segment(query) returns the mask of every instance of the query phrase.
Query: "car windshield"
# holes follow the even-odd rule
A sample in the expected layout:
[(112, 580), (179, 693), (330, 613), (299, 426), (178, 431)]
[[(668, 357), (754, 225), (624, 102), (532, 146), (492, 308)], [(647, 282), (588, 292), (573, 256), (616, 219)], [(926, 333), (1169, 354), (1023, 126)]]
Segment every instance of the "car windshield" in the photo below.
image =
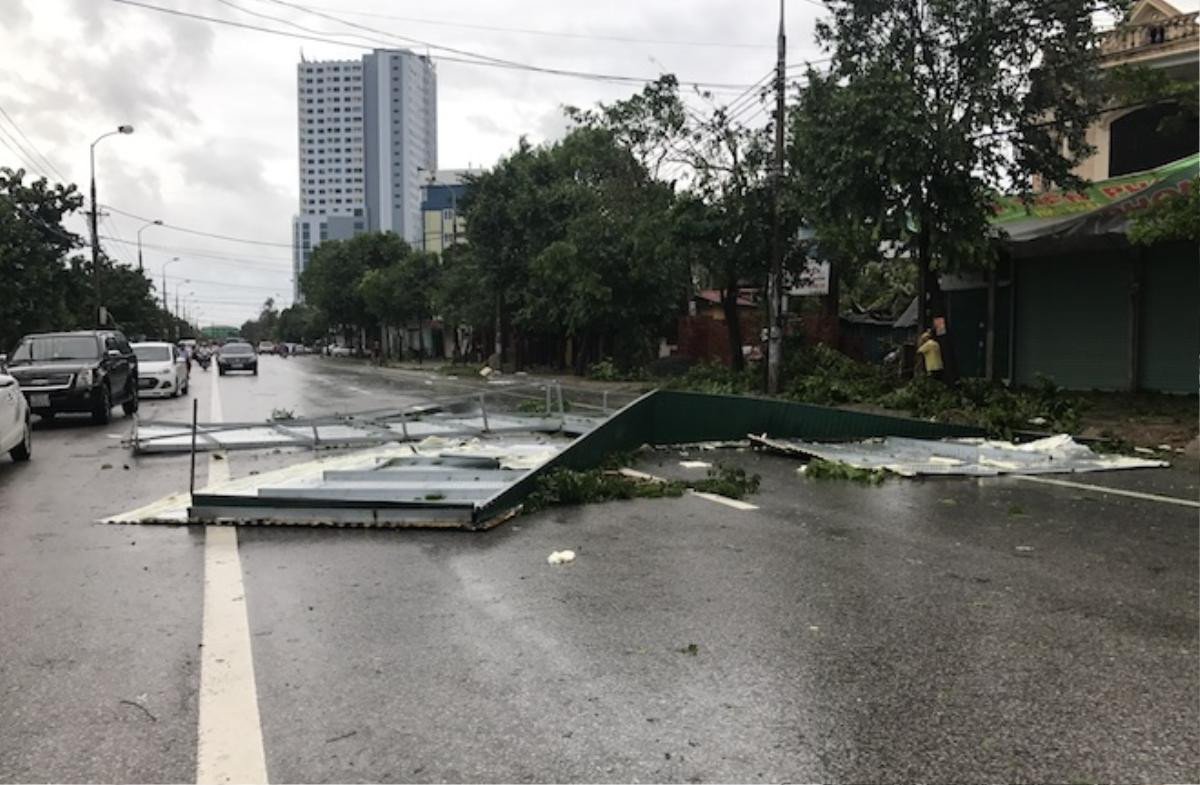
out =
[(244, 343), (232, 343), (224, 346), (221, 351), (225, 354), (249, 354), (253, 353), (252, 347), (248, 344)]
[(134, 346), (133, 348), (138, 360), (144, 362), (166, 362), (172, 360), (172, 352), (169, 347), (161, 346)]
[(90, 360), (99, 358), (99, 343), (93, 336), (45, 336), (29, 338), (21, 342), (13, 353), (10, 362), (14, 363), (63, 360)]

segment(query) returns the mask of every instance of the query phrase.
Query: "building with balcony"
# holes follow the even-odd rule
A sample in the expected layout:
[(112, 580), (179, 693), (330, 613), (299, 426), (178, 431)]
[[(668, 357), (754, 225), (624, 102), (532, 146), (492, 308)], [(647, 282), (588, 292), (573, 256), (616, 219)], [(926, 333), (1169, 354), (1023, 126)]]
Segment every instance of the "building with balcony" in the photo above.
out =
[[(1150, 169), (1184, 158), (1197, 152), (1200, 130), (1195, 116), (1179, 115), (1179, 107), (1165, 102), (1146, 106), (1115, 107), (1098, 118), (1089, 129), (1087, 139), (1096, 149), (1095, 154), (1079, 165), (1074, 172), (1084, 179), (1095, 182)], [(1197, 13), (1183, 13), (1164, 0), (1140, 0), (1132, 8), (1128, 19), (1107, 34), (1101, 44), (1101, 67), (1138, 66), (1164, 71), (1171, 79), (1196, 83), (1200, 74), (1200, 27), (1197, 23)], [(1176, 121), (1167, 124), (1161, 121), (1176, 114)]]

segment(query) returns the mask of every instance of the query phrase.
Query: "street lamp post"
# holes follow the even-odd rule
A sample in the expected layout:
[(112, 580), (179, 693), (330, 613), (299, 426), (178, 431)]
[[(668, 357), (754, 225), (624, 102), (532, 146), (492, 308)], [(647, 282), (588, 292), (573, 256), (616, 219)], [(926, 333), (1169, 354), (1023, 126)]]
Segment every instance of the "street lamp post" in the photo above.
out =
[(97, 220), (98, 212), (95, 175), (95, 147), (104, 138), (118, 134), (132, 134), (134, 129), (131, 125), (121, 125), (115, 130), (103, 134), (92, 142), (90, 148), (90, 197), (91, 203), (90, 218), (95, 304), (97, 323), (102, 324), (101, 318), (102, 298)]
[(164, 223), (160, 220), (156, 219), (145, 224), (137, 230), (138, 265), (139, 272), (144, 271), (142, 249), (142, 241), (141, 237), (144, 230), (152, 226), (160, 226)]

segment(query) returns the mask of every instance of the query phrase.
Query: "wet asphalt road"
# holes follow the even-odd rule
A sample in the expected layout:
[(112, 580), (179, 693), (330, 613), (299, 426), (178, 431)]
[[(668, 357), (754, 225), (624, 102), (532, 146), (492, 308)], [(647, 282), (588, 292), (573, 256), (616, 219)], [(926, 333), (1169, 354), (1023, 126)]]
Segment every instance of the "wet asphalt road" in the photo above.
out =
[[(239, 539), (267, 766), (272, 781), (1200, 781), (1197, 509), (1009, 479), (902, 481), (871, 487), (804, 479), (786, 458), (732, 451), (688, 456), (743, 464), (764, 476), (756, 510), (740, 512), (694, 496), (545, 511), (484, 533), (243, 528)], [(37, 428), (33, 463), (0, 467), (0, 781), (195, 781), (204, 532), (193, 528), (105, 526), (91, 521), (187, 487), (187, 456), (132, 458), (118, 443), (129, 422), (121, 417), (105, 428), (65, 420)], [(223, 376), (219, 387), (226, 419), (259, 419), (282, 407), (301, 415), (336, 409), (365, 409), (418, 399), (428, 391), (423, 378), (310, 358), (264, 358), (260, 377)], [(1168, 470), (1087, 477), (1085, 482), (1194, 499), (1200, 495), (1194, 464)], [(233, 477), (302, 458), (291, 454), (232, 454)], [(643, 461), (647, 471), (681, 476), (680, 454), (664, 450)], [(143, 403), (143, 417), (185, 418), (190, 402)], [(579, 552), (575, 564), (550, 568), (545, 555), (563, 547)], [(193, 394), (207, 414), (208, 376), (196, 370)]]

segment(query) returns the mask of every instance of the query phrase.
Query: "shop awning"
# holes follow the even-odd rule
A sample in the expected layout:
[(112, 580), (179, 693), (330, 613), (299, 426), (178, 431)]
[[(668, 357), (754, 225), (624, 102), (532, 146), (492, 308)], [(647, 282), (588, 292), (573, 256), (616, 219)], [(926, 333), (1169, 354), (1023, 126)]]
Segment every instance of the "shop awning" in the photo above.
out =
[(1200, 153), (1151, 170), (1093, 183), (1078, 192), (1058, 190), (1036, 195), (1028, 205), (1015, 196), (998, 199), (992, 225), (1005, 233), (1010, 251), (1016, 256), (1039, 255), (1048, 251), (1086, 250), (1122, 241), (1128, 230), (1130, 217), (1159, 200), (1185, 194), (1200, 171)]

